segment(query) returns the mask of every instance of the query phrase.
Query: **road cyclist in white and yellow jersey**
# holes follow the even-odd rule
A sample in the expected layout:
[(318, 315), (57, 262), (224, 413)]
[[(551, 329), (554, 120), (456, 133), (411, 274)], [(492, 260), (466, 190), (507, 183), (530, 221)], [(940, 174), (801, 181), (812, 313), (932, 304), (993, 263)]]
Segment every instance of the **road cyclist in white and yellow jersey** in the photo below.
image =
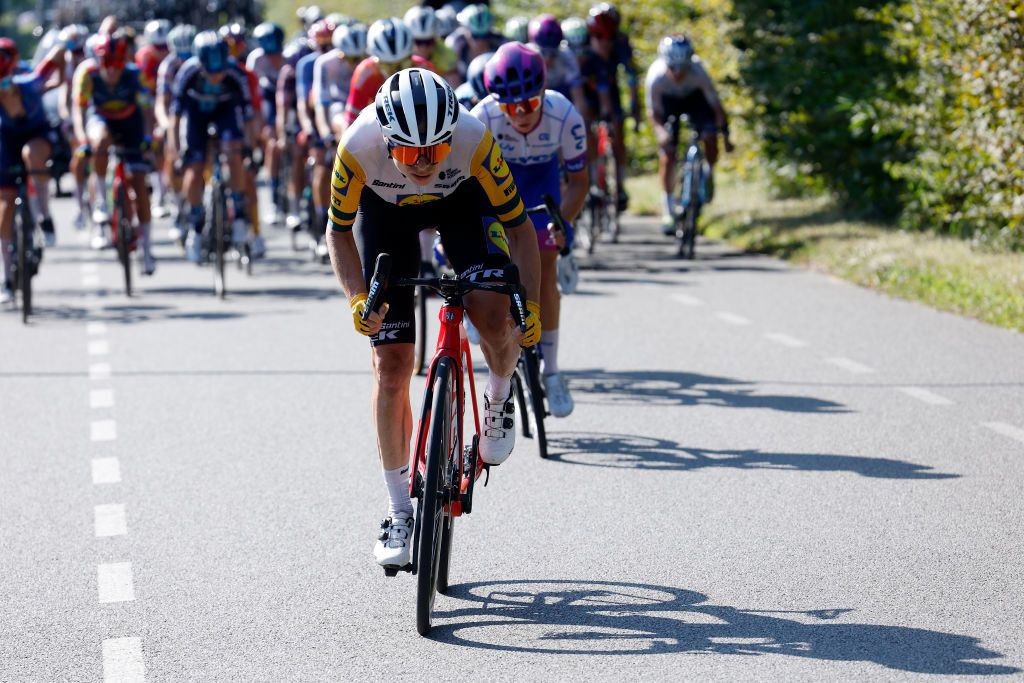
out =
[(461, 276), (480, 280), (503, 279), (503, 268), (510, 260), (518, 266), (527, 297), (526, 332), (512, 326), (507, 297), (479, 291), (466, 295), (464, 303), (482, 338), (481, 347), (489, 369), (484, 401), (480, 455), (485, 464), (498, 465), (510, 456), (515, 439), (511, 380), (522, 346), (533, 346), (540, 340), (539, 261), (536, 236), (512, 175), (495, 140), (483, 124), (460, 107), (452, 87), (435, 73), (419, 67), (397, 71), (379, 88), (373, 106), (367, 106), (345, 132), (338, 146), (333, 171), (328, 226), (328, 246), (335, 274), (347, 295), (356, 331), (371, 338), (375, 383), (370, 397), (390, 506), (375, 548), (376, 561), (387, 568), (409, 564), (413, 511), (410, 495), (410, 451), (413, 423), (409, 392), (414, 360), (415, 321), (412, 289), (400, 288), (386, 292), (385, 303), (364, 322), (368, 286), (378, 253), (391, 254), (391, 278), (418, 277), (420, 262), (419, 231), (437, 228), (450, 266)]

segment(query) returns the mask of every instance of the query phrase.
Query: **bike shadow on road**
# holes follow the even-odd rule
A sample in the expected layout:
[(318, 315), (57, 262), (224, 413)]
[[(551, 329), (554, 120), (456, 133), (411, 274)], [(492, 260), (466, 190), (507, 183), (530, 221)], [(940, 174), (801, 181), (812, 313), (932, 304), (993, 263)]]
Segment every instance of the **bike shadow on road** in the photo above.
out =
[(896, 671), (945, 675), (1007, 675), (1021, 672), (1016, 666), (986, 661), (1004, 657), (974, 637), (911, 627), (848, 622), (855, 610), (846, 608), (799, 611), (746, 609), (709, 603), (705, 594), (673, 587), (628, 582), (572, 580), (514, 580), (453, 585), (441, 606), (457, 605), (448, 611), (438, 610), (430, 637), (439, 642), (474, 648), (532, 653), (579, 655), (711, 654), (749, 656), (778, 655), (835, 662), (868, 662)]
[(833, 401), (806, 396), (762, 394), (755, 389), (757, 382), (746, 382), (736, 379), (684, 372), (653, 370), (629, 371), (612, 371), (591, 369), (568, 372), (573, 391), (578, 397), (575, 403), (586, 404), (626, 406), (694, 406), (699, 405), (741, 408), (768, 409), (785, 412), (825, 414), (841, 414), (853, 412), (848, 408)]
[(683, 445), (670, 439), (624, 434), (585, 432), (550, 432), (548, 436), (549, 460), (586, 466), (624, 469), (688, 471), (710, 468), (726, 468), (750, 470), (773, 470), (813, 472), (848, 472), (871, 478), (928, 480), (959, 478), (959, 474), (938, 472), (929, 466), (890, 458), (814, 453), (767, 452), (756, 449), (709, 449)]

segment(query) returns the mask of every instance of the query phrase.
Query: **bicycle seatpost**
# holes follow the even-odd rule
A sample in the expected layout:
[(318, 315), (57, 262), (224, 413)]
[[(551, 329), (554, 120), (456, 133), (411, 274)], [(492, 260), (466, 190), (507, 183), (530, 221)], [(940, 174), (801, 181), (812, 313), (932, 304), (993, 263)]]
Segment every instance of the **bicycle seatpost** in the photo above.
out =
[(372, 311), (376, 309), (385, 287), (385, 285), (390, 273), (392, 262), (390, 255), (386, 253), (382, 253), (377, 256), (374, 272), (369, 287), (366, 306), (362, 314), (362, 320), (367, 321)]

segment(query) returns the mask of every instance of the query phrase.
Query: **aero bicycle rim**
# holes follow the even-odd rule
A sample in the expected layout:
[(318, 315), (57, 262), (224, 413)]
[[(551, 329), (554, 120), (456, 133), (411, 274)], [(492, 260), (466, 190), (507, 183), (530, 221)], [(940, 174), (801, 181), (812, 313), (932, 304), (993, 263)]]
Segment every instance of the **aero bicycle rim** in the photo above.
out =
[(536, 348), (524, 349), (527, 379), (539, 453), (540, 457), (544, 459), (548, 458), (546, 435), (544, 421), (546, 414), (542, 382), (539, 365), (539, 355)]
[(451, 383), (455, 381), (452, 375), (452, 359), (443, 357), (437, 364), (433, 390), (433, 407), (427, 444), (421, 518), (418, 525), (420, 536), (417, 540), (417, 588), (416, 613), (417, 631), (424, 636), (430, 631), (440, 556), (440, 542), (445, 521), (444, 502), (446, 484), (444, 480), (450, 453), (451, 420), (456, 419), (451, 410), (453, 393)]
[(112, 224), (117, 231), (117, 239), (116, 246), (118, 257), (124, 271), (125, 287), (126, 296), (132, 296), (131, 281), (131, 267), (130, 254), (131, 232), (130, 220), (127, 213), (127, 192), (123, 180), (118, 180), (115, 174), (114, 215), (112, 219)]

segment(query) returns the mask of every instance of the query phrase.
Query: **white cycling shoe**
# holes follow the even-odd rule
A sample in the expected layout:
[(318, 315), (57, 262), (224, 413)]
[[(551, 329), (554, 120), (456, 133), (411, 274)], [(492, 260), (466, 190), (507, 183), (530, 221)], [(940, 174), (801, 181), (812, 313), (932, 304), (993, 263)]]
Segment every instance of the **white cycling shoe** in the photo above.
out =
[(549, 408), (553, 416), (559, 418), (565, 417), (571, 414), (574, 408), (574, 401), (563, 377), (559, 372), (555, 374), (549, 375), (543, 377), (544, 388)]
[(508, 397), (503, 401), (491, 402), (485, 391), (484, 398), (483, 434), (479, 446), (480, 457), (487, 465), (500, 465), (510, 457), (515, 444), (515, 431), (514, 416), (515, 408), (511, 388)]
[(411, 563), (411, 539), (413, 528), (413, 518), (411, 513), (396, 513), (382, 520), (380, 527), (381, 531), (374, 549), (375, 560), (381, 567), (403, 567)]

